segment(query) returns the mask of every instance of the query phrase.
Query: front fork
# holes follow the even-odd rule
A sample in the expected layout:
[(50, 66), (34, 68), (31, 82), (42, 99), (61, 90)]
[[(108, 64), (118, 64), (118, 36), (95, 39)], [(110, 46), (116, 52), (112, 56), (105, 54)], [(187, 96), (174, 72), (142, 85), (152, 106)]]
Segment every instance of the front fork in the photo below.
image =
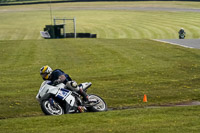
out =
[(49, 101), (50, 105), (54, 107), (55, 108), (57, 108), (57, 105), (52, 97), (51, 99), (50, 97)]

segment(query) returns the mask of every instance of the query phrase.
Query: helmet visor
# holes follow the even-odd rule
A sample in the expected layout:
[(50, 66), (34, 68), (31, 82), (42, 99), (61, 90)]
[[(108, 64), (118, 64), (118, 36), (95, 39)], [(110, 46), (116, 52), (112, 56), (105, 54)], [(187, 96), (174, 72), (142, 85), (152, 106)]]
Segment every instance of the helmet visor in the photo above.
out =
[(43, 79), (46, 80), (48, 79), (48, 74), (46, 73), (42, 73), (40, 74)]

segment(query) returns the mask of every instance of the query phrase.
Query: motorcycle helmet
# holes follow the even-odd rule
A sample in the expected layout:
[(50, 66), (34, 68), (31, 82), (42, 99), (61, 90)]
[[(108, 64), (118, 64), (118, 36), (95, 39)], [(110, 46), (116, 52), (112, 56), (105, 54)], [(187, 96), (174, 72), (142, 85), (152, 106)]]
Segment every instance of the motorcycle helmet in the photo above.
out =
[(43, 66), (40, 70), (40, 74), (44, 80), (48, 80), (50, 75), (51, 75), (52, 69), (47, 65), (45, 66)]

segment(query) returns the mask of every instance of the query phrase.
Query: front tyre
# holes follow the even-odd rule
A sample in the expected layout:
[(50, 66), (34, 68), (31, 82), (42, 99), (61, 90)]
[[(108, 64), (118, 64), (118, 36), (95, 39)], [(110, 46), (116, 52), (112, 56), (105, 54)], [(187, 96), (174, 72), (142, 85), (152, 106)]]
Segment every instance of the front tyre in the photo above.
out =
[(100, 97), (96, 95), (92, 94), (90, 94), (88, 98), (90, 99), (88, 100), (92, 102), (90, 103), (92, 106), (87, 107), (88, 111), (91, 112), (98, 112), (107, 111), (107, 106), (104, 100)]
[[(51, 98), (50, 99), (46, 99), (41, 102), (41, 108), (44, 113), (44, 114), (49, 115), (60, 115), (64, 114), (64, 110), (60, 103), (55, 100)], [(53, 100), (53, 103), (50, 101)]]

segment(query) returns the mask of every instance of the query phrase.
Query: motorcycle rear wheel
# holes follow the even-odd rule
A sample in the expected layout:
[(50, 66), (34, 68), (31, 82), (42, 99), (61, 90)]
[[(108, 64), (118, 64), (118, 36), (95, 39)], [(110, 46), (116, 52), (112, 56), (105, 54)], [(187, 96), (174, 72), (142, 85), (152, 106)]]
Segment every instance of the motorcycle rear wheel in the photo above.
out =
[(96, 104), (93, 106), (86, 107), (88, 108), (86, 109), (90, 112), (98, 112), (107, 111), (107, 105), (105, 101), (99, 96), (92, 94), (90, 94), (89, 97), (89, 101), (91, 101), (95, 100), (99, 103), (97, 104)]
[(60, 103), (55, 100), (54, 101), (54, 105), (51, 104), (49, 99), (46, 99), (42, 101), (41, 104), (41, 108), (44, 113), (44, 114), (49, 115), (60, 115), (64, 114), (64, 110)]

